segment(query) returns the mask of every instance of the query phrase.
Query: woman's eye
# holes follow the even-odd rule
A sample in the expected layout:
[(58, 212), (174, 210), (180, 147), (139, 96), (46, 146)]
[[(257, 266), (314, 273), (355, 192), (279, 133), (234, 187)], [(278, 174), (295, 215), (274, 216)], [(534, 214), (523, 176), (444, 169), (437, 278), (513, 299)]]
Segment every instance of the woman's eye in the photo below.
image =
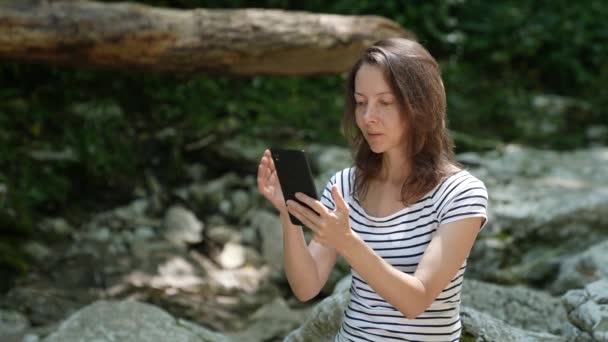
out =
[(392, 104), (392, 102), (381, 101), (380, 104), (384, 106), (388, 106)]
[(363, 102), (356, 102), (357, 107), (358, 106), (362, 106), (366, 104)]

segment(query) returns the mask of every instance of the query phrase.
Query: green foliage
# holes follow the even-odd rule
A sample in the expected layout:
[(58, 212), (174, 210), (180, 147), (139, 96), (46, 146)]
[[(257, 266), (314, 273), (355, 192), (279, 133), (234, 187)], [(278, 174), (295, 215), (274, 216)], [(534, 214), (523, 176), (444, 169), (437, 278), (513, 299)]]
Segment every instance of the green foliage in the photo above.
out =
[[(24, 208), (18, 212), (36, 211), (51, 213), (68, 206), (79, 193), (93, 191), (130, 193), (142, 168), (163, 165), (182, 165), (181, 149), (183, 145), (211, 134), (231, 134), (237, 131), (241, 134), (268, 140), (305, 139), (340, 144), (343, 138), (338, 134), (342, 106), (341, 85), (343, 81), (339, 75), (314, 78), (276, 77), (234, 77), (197, 75), (189, 77), (165, 75), (139, 74), (89, 69), (68, 69), (41, 66), (12, 64), (0, 69), (8, 85), (0, 94), (0, 150), (0, 163), (5, 171), (10, 206)], [(72, 157), (57, 161), (39, 160), (31, 156), (38, 151), (65, 153)], [(174, 128), (177, 133), (168, 138), (158, 138), (166, 128)], [(176, 182), (180, 176), (174, 170), (164, 175)], [(148, 161), (153, 153), (158, 160), (153, 164)]]
[(19, 244), (12, 245), (4, 241), (0, 241), (0, 294), (7, 290), (12, 286), (11, 280), (18, 276), (26, 273), (29, 267), (27, 258), (24, 256), (22, 251), (18, 248)]
[[(575, 2), (565, 0), (547, 1), (523, 1), (507, 0), (490, 2), (486, 1), (428, 0), (374, 2), (370, 1), (319, 1), (271, 0), (263, 1), (143, 0), (149, 5), (183, 8), (273, 8), (343, 14), (374, 14), (393, 19), (416, 34), (418, 38), (442, 64), (449, 99), (448, 110), (452, 130), (509, 142), (516, 142), (551, 148), (574, 148), (587, 144), (586, 129), (591, 124), (608, 125), (608, 116), (603, 109), (608, 103), (608, 63), (602, 63), (608, 53), (608, 45), (600, 43), (608, 39), (608, 31), (604, 22), (608, 14), (608, 3), (595, 0), (586, 0)], [(590, 107), (586, 113), (573, 113), (549, 123), (552, 128), (548, 133), (543, 128), (556, 116), (533, 108), (534, 97), (544, 94), (554, 94), (588, 103)]]

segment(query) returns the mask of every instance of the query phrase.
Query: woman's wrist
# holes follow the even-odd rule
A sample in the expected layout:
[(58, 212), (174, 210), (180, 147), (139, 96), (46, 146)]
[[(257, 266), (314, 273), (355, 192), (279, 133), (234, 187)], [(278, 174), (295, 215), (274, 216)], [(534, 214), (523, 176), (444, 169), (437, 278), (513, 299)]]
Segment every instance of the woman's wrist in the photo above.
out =
[(286, 208), (284, 211), (280, 211), (280, 219), (283, 226), (285, 228), (293, 229), (294, 228), (301, 228), (301, 226), (299, 225), (294, 225), (291, 221), (290, 216), (289, 218), (289, 213)]
[(352, 256), (353, 252), (361, 249), (360, 247), (363, 242), (355, 232), (351, 232), (344, 237), (346, 238), (341, 239), (340, 244), (335, 246), (336, 251), (346, 259), (350, 258)]

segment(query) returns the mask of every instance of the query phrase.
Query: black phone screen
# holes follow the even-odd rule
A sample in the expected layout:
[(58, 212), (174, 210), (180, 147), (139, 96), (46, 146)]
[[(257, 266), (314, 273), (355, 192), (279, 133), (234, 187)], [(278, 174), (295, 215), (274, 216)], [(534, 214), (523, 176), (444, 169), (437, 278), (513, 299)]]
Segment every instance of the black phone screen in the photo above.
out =
[[(318, 196), (306, 152), (302, 150), (277, 148), (271, 148), (271, 153), (274, 163), (281, 188), (285, 201), (292, 199), (303, 205), (308, 207), (309, 206), (295, 198), (295, 192), (301, 192), (308, 196), (318, 200)], [(289, 214), (291, 222), (295, 225), (304, 225), (297, 218)]]

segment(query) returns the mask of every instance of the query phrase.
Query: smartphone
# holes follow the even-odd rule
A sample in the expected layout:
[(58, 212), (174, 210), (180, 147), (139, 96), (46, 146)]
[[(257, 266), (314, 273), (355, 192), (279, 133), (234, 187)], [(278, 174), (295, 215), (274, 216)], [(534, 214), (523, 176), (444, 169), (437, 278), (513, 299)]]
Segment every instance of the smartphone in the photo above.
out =
[[(301, 192), (308, 196), (318, 200), (318, 196), (306, 152), (304, 150), (277, 148), (270, 149), (281, 188), (285, 201), (291, 199), (309, 208), (314, 212), (316, 212), (306, 204), (300, 201), (295, 198), (295, 192)], [(295, 225), (303, 225), (303, 223), (291, 214), (289, 215), (291, 222)]]

